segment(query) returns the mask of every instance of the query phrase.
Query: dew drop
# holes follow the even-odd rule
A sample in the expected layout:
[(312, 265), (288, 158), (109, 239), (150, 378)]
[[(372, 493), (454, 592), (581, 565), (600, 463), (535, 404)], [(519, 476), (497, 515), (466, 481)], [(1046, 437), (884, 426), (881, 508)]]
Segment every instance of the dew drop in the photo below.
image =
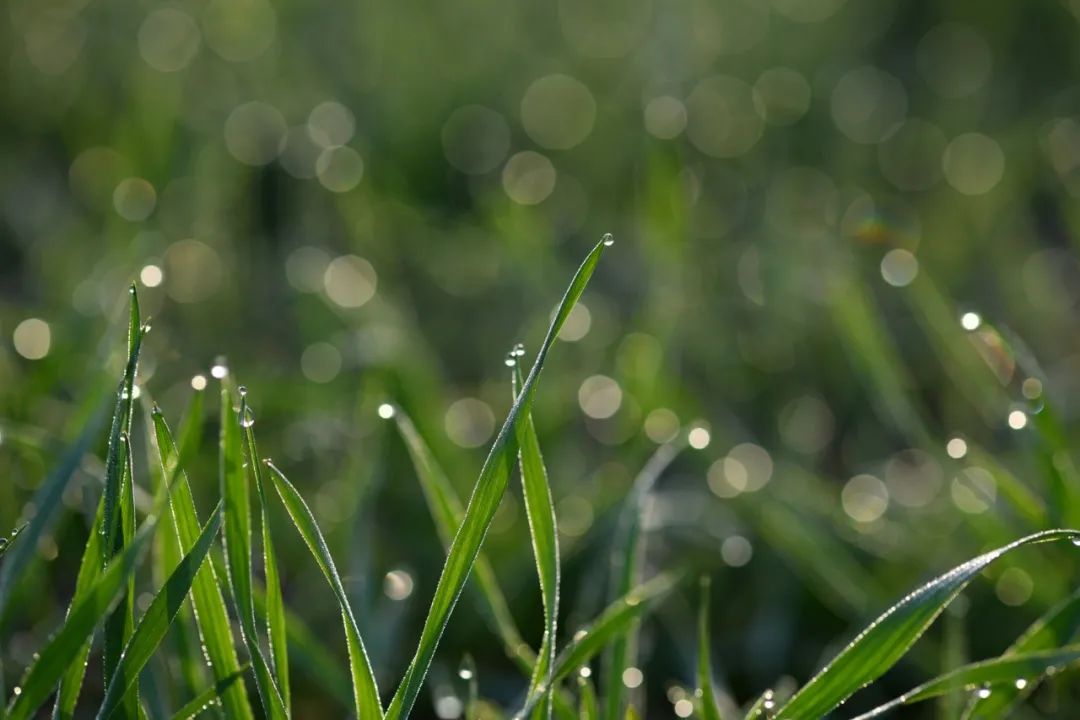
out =
[(1080, 537), (1076, 537), (1071, 540), (1071, 541), (1074, 546), (1080, 547)]
[(991, 695), (991, 689), (987, 686), (983, 686), (977, 690), (977, 697), (980, 699), (988, 699)]
[(240, 425), (245, 428), (249, 428), (253, 426), (255, 422), (254, 414), (249, 407), (245, 405), (240, 421)]
[(396, 413), (396, 411), (393, 405), (389, 403), (383, 403), (379, 405), (377, 413), (381, 419), (390, 419), (394, 417)]
[(611, 232), (603, 234), (602, 241), (604, 246), (609, 247), (614, 244), (614, 238)]
[(459, 670), (459, 677), (464, 680), (469, 680), (473, 678), (473, 671), (467, 668), (463, 668)]
[(201, 374), (197, 374), (191, 378), (191, 386), (194, 390), (199, 391), (204, 390), (207, 386), (207, 380), (205, 376)]
[(246, 397), (248, 393), (248, 389), (246, 388), (247, 387), (242, 385), (238, 387), (238, 393), (241, 398), (242, 398)]
[(21, 687), (16, 686), (13, 690), (13, 694), (14, 696), (18, 696), (22, 694), (22, 690)]
[(513, 368), (517, 365), (516, 357), (513, 352), (508, 353), (504, 361), (505, 366)]
[(512, 355), (516, 357), (523, 357), (525, 354), (525, 348), (523, 344), (519, 342), (515, 344), (511, 352)]
[(1023, 678), (1018, 678), (1014, 684), (1016, 689), (1021, 690), (1025, 689), (1028, 685), (1028, 681)]

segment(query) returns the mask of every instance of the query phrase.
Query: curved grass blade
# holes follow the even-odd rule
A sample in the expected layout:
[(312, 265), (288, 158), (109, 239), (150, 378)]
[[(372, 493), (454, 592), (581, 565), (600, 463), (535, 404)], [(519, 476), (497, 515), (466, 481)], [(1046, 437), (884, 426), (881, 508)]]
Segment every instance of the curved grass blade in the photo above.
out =
[(841, 703), (857, 690), (875, 680), (899, 660), (944, 609), (975, 576), (995, 560), (1015, 549), (1032, 544), (1065, 539), (1080, 539), (1080, 530), (1050, 530), (1031, 535), (972, 559), (914, 591), (883, 614), (861, 633), (834, 659), (791, 698), (776, 714), (775, 720), (792, 720), (811, 717), (822, 717)]
[[(393, 418), (415, 468), (427, 504), (443, 547), (448, 551), (464, 516), (464, 509), (458, 495), (409, 416), (401, 408), (393, 406)], [(475, 579), (488, 611), (485, 616), (500, 639), (508, 656), (515, 661), (527, 675), (531, 675), (536, 659), (536, 655), (523, 639), (511, 614), (505, 597), (499, 586), (494, 570), (482, 550), (476, 557), (472, 574)]]
[(353, 686), (355, 708), (358, 718), (382, 720), (383, 713), (374, 674), (345, 591), (323, 535), (311, 511), (297, 490), (280, 470), (268, 459), (263, 461), (268, 468), (276, 490), (294, 524), (326, 578), (339, 604), (346, 636)]
[(612, 242), (608, 235), (587, 256), (573, 278), (551, 323), (533, 366), (494, 443), (477, 480), (460, 527), (452, 542), (413, 658), (387, 712), (391, 720), (399, 720), (408, 716), (426, 676), (439, 641), (463, 588), (506, 487), (516, 451), (516, 425), (531, 407), (539, 376), (551, 346), (588, 282), (606, 246)]
[(118, 710), (126, 697), (131, 695), (138, 681), (139, 674), (161, 642), (178, 611), (188, 594), (197, 572), (202, 565), (221, 526), (222, 518), (220, 501), (190, 552), (185, 556), (153, 600), (135, 628), (121, 656), (97, 716), (98, 720), (105, 720)]
[(933, 698), (957, 689), (979, 688), (975, 693), (991, 697), (995, 686), (1016, 687), (1018, 682), (1026, 687), (1028, 678), (1043, 675), (1080, 660), (1080, 646), (1070, 646), (1054, 650), (1003, 656), (967, 665), (922, 684), (889, 702), (858, 716), (852, 720), (870, 720), (896, 708)]
[[(528, 695), (534, 694), (540, 686), (550, 682), (550, 673), (554, 662), (560, 582), (559, 552), (555, 513), (546, 469), (530, 412), (525, 410), (515, 427), (519, 452), (519, 464), (527, 517), (540, 586), (544, 613), (544, 629), (540, 649), (530, 681)], [(512, 362), (512, 389), (516, 400), (518, 388), (523, 386), (523, 379), (517, 359), (525, 353), (518, 345), (508, 357), (508, 363)], [(546, 696), (540, 703), (533, 718), (550, 718), (552, 710), (550, 696)]]
[(263, 554), (263, 563), (266, 582), (265, 590), (266, 602), (266, 627), (270, 650), (270, 669), (280, 694), (287, 715), (290, 709), (290, 695), (287, 632), (284, 602), (276, 557), (270, 532), (262, 463), (258, 453), (254, 435), (254, 417), (247, 401), (247, 391), (242, 386), (239, 390), (241, 396), (240, 425), (243, 429), (248, 465), (253, 476), (258, 502)]
[(32, 717), (54, 691), (57, 683), (101, 621), (120, 599), (128, 579), (135, 571), (156, 528), (155, 520), (149, 519), (127, 547), (102, 570), (82, 598), (69, 612), (62, 626), (46, 645), (29, 668), (8, 707), (8, 720), (25, 720)]
[(282, 720), (287, 714), (280, 691), (273, 677), (260, 645), (254, 610), (250, 502), (248, 480), (243, 464), (241, 441), (241, 422), (233, 408), (232, 395), (228, 382), (221, 383), (219, 468), (221, 493), (224, 503), (224, 540), (227, 577), (240, 623), (241, 635), (248, 651), (260, 700), (267, 715), (274, 720)]
[(241, 669), (220, 681), (216, 682), (214, 686), (205, 690), (183, 706), (177, 712), (172, 715), (171, 720), (190, 720), (196, 717), (213, 704), (219, 703), (221, 697), (229, 687), (241, 679), (250, 666), (246, 663)]
[(715, 695), (713, 683), (710, 653), (709, 606), (710, 582), (708, 577), (702, 577), (701, 582), (701, 587), (698, 623), (698, 653), (697, 676), (700, 715), (705, 720), (722, 720)]
[[(633, 482), (631, 491), (625, 499), (620, 513), (612, 548), (609, 584), (609, 602), (626, 595), (643, 581), (641, 564), (644, 542), (640, 532), (645, 503), (657, 480), (685, 446), (685, 436), (660, 446), (649, 459)], [(602, 688), (605, 694), (605, 717), (617, 718), (622, 716), (626, 702), (626, 688), (622, 681), (623, 672), (634, 663), (634, 656), (637, 651), (637, 635), (635, 626), (631, 626), (627, 632), (614, 639), (605, 657), (605, 681)]]
[[(191, 595), (196, 622), (208, 662), (218, 683), (240, 670), (226, 607), (212, 563), (205, 563), (197, 572), (192, 586)], [(170, 488), (169, 505), (181, 551), (187, 553), (194, 546), (200, 530), (193, 497), (185, 471), (180, 465), (178, 452), (170, 430), (159, 409), (155, 407), (151, 414), (163, 477)], [(226, 689), (222, 696), (222, 704), (227, 717), (251, 720), (253, 716), (244, 683), (234, 683)]]
[(524, 708), (519, 714), (524, 715), (532, 710), (552, 686), (589, 661), (616, 638), (624, 634), (678, 584), (682, 576), (668, 573), (659, 575), (633, 590), (629, 594), (610, 605), (588, 626), (575, 633), (573, 641), (557, 656), (552, 671), (550, 684), (528, 698)]

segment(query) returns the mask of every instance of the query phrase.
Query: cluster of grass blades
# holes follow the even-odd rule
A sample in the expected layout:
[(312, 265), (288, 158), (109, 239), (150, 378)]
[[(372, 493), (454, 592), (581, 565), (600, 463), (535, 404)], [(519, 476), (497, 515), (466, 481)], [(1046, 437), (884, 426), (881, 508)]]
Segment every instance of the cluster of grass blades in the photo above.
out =
[[(117, 391), (108, 437), (104, 485), (65, 619), (34, 658), (0, 710), (0, 717), (20, 720), (37, 716), (52, 697), (54, 718), (74, 718), (95, 636), (100, 632), (104, 691), (97, 718), (194, 717), (210, 709), (232, 719), (257, 716), (244, 680), (250, 675), (263, 717), (291, 718), (290, 649), (312, 655), (327, 668), (330, 656), (285, 606), (268, 512), (272, 498), (279, 500), (339, 605), (349, 665), (352, 711), (363, 720), (402, 720), (411, 714), (453, 610), (473, 575), (473, 589), (507, 655), (521, 669), (524, 691), (508, 717), (538, 720), (639, 718), (646, 708), (629, 694), (621, 678), (637, 661), (639, 623), (687, 574), (679, 570), (644, 577), (642, 513), (656, 480), (685, 445), (681, 439), (661, 446), (639, 475), (623, 505), (613, 540), (606, 609), (559, 645), (560, 553), (551, 489), (531, 413), (539, 377), (550, 348), (611, 240), (608, 235), (591, 251), (571, 281), (527, 375), (522, 372), (523, 349), (518, 345), (508, 356), (512, 405), (466, 503), (458, 495), (404, 409), (386, 403), (379, 414), (393, 420), (415, 467), (422, 493), (447, 556), (413, 656), (385, 708), (353, 609), (317, 520), (296, 487), (274, 463), (258, 453), (248, 392), (225, 375), (220, 386), (219, 503), (202, 521), (184, 467), (200, 449), (203, 393), (196, 389), (177, 440), (158, 407), (147, 402), (148, 453), (152, 456), (153, 501), (141, 518), (136, 507), (132, 438), (136, 377), (142, 341), (150, 326), (142, 322), (133, 288), (125, 370)], [(803, 687), (784, 699), (767, 691), (742, 714), (750, 719), (801, 720), (826, 717), (897, 663), (957, 595), (994, 561), (1024, 546), (1063, 540), (1080, 543), (1080, 531), (1047, 529), (975, 557), (911, 593), (879, 617)], [(962, 689), (971, 693), (964, 718), (1004, 718), (1045, 676), (1080, 660), (1080, 645), (1069, 645), (1080, 626), (1079, 592), (1046, 613), (1001, 656), (956, 668), (858, 717), (873, 718), (898, 707)], [(518, 630), (482, 544), (517, 465), (519, 472), (543, 608), (543, 632), (535, 651)], [(0, 617), (56, 511), (68, 480), (99, 428), (91, 422), (36, 493), (37, 514), (0, 543)], [(140, 675), (167, 641), (182, 672), (176, 682), (191, 699), (167, 715), (139, 695)], [(709, 582), (703, 579), (698, 622), (697, 692), (689, 710), (705, 720), (722, 718), (710, 657)], [(152, 546), (156, 594), (141, 615), (135, 614), (135, 578)], [(476, 672), (472, 668), (466, 717), (479, 717)], [(598, 692), (590, 667), (595, 661), (602, 669)], [(213, 555), (220, 534), (223, 563)], [(230, 618), (237, 619), (240, 643), (236, 642)], [(195, 632), (203, 653), (192, 650)]]

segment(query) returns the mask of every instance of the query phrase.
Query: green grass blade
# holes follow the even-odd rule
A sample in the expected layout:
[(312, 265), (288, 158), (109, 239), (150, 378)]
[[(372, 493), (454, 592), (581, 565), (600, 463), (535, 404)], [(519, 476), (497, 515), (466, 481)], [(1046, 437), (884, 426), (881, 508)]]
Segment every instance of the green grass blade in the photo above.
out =
[[(544, 614), (544, 629), (540, 650), (530, 682), (529, 695), (533, 694), (540, 685), (550, 683), (550, 674), (554, 660), (559, 597), (560, 567), (556, 520), (547, 472), (530, 412), (525, 411), (516, 426), (520, 470), (527, 517), (541, 592)], [(513, 362), (512, 381), (514, 398), (524, 382), (517, 359), (524, 353), (515, 348), (507, 362)], [(552, 709), (550, 701), (545, 696), (533, 718), (550, 718)]]
[[(591, 624), (576, 633), (573, 640), (556, 658), (551, 675), (551, 684), (557, 683), (576, 669), (584, 665), (619, 636), (623, 635), (678, 584), (681, 576), (669, 573), (659, 575), (633, 590), (627, 595), (608, 606)], [(528, 699), (520, 715), (526, 714), (534, 708), (551, 686), (550, 685)]]
[(248, 480), (243, 464), (240, 420), (233, 407), (232, 393), (227, 382), (222, 382), (220, 397), (220, 484), (224, 507), (224, 539), (227, 577), (240, 621), (241, 634), (248, 651), (259, 696), (264, 709), (270, 718), (278, 720), (287, 716), (284, 703), (261, 648), (254, 612), (250, 502)]
[(27, 671), (8, 707), (8, 720), (25, 720), (32, 717), (54, 691), (59, 680), (91, 636), (97, 626), (117, 602), (124, 591), (128, 579), (135, 571), (156, 527), (155, 521), (149, 520), (142, 528), (125, 550), (104, 568), (78, 604), (73, 607), (59, 630), (50, 640)]
[(1080, 646), (1071, 646), (1053, 650), (1004, 656), (966, 665), (916, 687), (891, 701), (858, 716), (852, 720), (868, 720), (902, 706), (930, 699), (955, 690), (977, 688), (976, 693), (992, 696), (995, 686), (1014, 687), (1019, 680), (1026, 686), (1028, 678), (1047, 674), (1080, 660)]
[(293, 522), (327, 580), (339, 604), (345, 631), (353, 683), (354, 700), (357, 717), (382, 719), (383, 713), (375, 679), (365, 648), (343, 585), (324, 538), (309, 508), (297, 490), (280, 470), (269, 461), (265, 460), (276, 490)]
[[(105, 621), (103, 658), (104, 684), (107, 688), (114, 683), (116, 673), (125, 647), (134, 632), (135, 622), (134, 618), (135, 578), (133, 574), (128, 578), (126, 589), (117, 608)], [(130, 435), (125, 431), (121, 436), (121, 450), (124, 461), (121, 473), (120, 496), (120, 531), (116, 536), (112, 556), (120, 553), (133, 538), (135, 525), (135, 513), (133, 489), (134, 477)], [(138, 686), (136, 685), (133, 692), (124, 697), (119, 717), (134, 720), (139, 717)], [(130, 427), (130, 416), (127, 423)]]
[(579, 699), (579, 720), (599, 720), (599, 708), (594, 687), (590, 679), (579, 675), (578, 677)]
[[(464, 509), (458, 495), (409, 416), (401, 408), (393, 407), (393, 417), (418, 476), (425, 500), (436, 526), (436, 530), (447, 552), (464, 516)], [(472, 573), (488, 611), (484, 615), (502, 642), (507, 655), (516, 662), (527, 675), (531, 675), (536, 659), (536, 655), (523, 639), (511, 614), (505, 597), (499, 586), (494, 570), (482, 550), (476, 557)]]
[(821, 717), (836, 707), (857, 690), (876, 679), (898, 661), (944, 609), (974, 577), (995, 560), (1015, 549), (1031, 544), (1064, 539), (1080, 539), (1080, 530), (1050, 530), (1031, 535), (972, 559), (914, 591), (879, 617), (822, 670), (792, 697), (777, 713), (775, 720)]
[(241, 680), (250, 666), (245, 664), (241, 669), (225, 678), (216, 682), (214, 686), (205, 690), (183, 706), (171, 716), (171, 720), (190, 720), (196, 717), (214, 704), (220, 703), (221, 696), (235, 683)]
[[(240, 664), (237, 658), (225, 603), (212, 563), (205, 563), (196, 574), (191, 594), (198, 627), (207, 658), (216, 681), (220, 682), (239, 670)], [(193, 498), (186, 474), (180, 465), (178, 452), (170, 431), (160, 411), (156, 407), (152, 413), (159, 456), (164, 479), (171, 489), (169, 500), (170, 509), (182, 552), (188, 553), (196, 542), (200, 529)], [(229, 717), (250, 720), (253, 716), (244, 683), (234, 683), (222, 695), (223, 708)]]
[(135, 628), (129, 641), (124, 649), (97, 716), (98, 720), (111, 717), (120, 707), (126, 697), (131, 696), (138, 682), (139, 674), (159, 645), (189, 592), (197, 572), (201, 567), (221, 526), (222, 516), (220, 502), (190, 552), (185, 556), (153, 600)]
[(710, 582), (707, 577), (703, 577), (701, 581), (700, 604), (698, 622), (698, 652), (697, 675), (699, 706), (699, 712), (702, 720), (722, 720), (715, 695), (713, 683), (710, 647), (711, 637), (709, 625), (709, 608)]
[(262, 534), (263, 562), (266, 584), (266, 626), (271, 656), (271, 671), (287, 714), (290, 708), (290, 695), (287, 632), (284, 602), (276, 555), (271, 537), (268, 517), (263, 466), (257, 450), (254, 434), (254, 417), (247, 403), (247, 390), (241, 386), (240, 425), (243, 430), (248, 465), (253, 477), (258, 501), (260, 525)]
[(516, 427), (519, 418), (528, 413), (548, 351), (588, 282), (610, 237), (606, 236), (591, 251), (575, 274), (556, 312), (528, 377), (495, 440), (478, 478), (461, 524), (449, 550), (414, 656), (386, 714), (393, 720), (399, 720), (408, 716), (426, 676), (439, 641), (463, 588), (506, 487), (516, 451)]

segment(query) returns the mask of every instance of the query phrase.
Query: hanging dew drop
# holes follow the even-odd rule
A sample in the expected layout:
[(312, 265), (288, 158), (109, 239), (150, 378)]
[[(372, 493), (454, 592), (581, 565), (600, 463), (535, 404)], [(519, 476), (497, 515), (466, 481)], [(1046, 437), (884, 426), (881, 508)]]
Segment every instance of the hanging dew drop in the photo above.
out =
[(611, 232), (605, 233), (602, 237), (602, 241), (604, 246), (609, 247), (614, 244), (614, 238)]
[(246, 397), (248, 393), (248, 389), (246, 388), (247, 387), (242, 385), (238, 387), (238, 392), (241, 398), (242, 398)]
[(523, 344), (519, 342), (515, 344), (511, 352), (512, 355), (516, 357), (523, 357), (525, 354), (525, 348)]
[(505, 365), (512, 368), (516, 366), (517, 362), (513, 351), (506, 356), (504, 363)]
[(977, 690), (976, 694), (979, 699), (988, 699), (991, 695), (991, 689), (987, 686), (983, 686)]
[(1071, 541), (1074, 546), (1080, 547), (1080, 537), (1074, 537)]
[(463, 668), (459, 670), (459, 677), (464, 680), (469, 680), (473, 678), (473, 671), (467, 668)]
[(377, 412), (379, 417), (385, 420), (393, 418), (396, 412), (394, 406), (389, 403), (383, 403), (379, 405)]
[(254, 414), (249, 407), (245, 406), (240, 421), (240, 425), (245, 428), (249, 428), (253, 426), (255, 422)]

